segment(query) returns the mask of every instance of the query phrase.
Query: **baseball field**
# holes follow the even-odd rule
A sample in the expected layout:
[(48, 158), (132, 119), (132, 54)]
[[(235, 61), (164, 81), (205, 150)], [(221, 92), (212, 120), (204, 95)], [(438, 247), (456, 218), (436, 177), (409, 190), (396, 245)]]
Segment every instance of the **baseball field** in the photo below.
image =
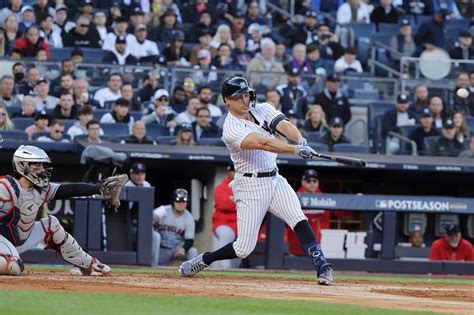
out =
[(0, 276), (0, 314), (68, 314), (128, 314), (227, 314), (423, 314), (444, 313), (474, 314), (474, 278), (431, 276), (404, 276), (336, 273), (336, 286), (326, 287), (318, 286), (312, 273), (291, 273), (248, 271), (233, 271), (226, 272), (206, 271), (193, 278), (180, 278), (176, 269), (124, 268), (114, 268), (113, 275), (106, 277), (72, 277), (65, 266), (29, 266), (21, 277)]

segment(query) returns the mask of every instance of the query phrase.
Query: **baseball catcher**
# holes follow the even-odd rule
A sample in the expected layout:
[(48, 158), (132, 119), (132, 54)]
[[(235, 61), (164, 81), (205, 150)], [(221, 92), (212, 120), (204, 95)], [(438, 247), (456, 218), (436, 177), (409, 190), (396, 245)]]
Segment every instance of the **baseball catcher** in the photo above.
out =
[(59, 184), (50, 182), (52, 171), (51, 160), (44, 150), (34, 146), (21, 145), (15, 152), (13, 158), (13, 164), (14, 176), (6, 176), (0, 177), (0, 274), (9, 275), (20, 275), (24, 269), (20, 254), (30, 249), (42, 241), (46, 244), (45, 250), (52, 248), (61, 254), (66, 261), (74, 265), (71, 271), (71, 275), (98, 276), (106, 275), (111, 272), (111, 268), (83, 251), (73, 236), (66, 232), (56, 217), (49, 216), (36, 222), (37, 214), (44, 204), (56, 199), (65, 199), (77, 196), (88, 196), (99, 194), (103, 196), (107, 203), (116, 208), (120, 205), (118, 197), (123, 186), (128, 179), (128, 175), (121, 175), (107, 178), (98, 185), (83, 183)]

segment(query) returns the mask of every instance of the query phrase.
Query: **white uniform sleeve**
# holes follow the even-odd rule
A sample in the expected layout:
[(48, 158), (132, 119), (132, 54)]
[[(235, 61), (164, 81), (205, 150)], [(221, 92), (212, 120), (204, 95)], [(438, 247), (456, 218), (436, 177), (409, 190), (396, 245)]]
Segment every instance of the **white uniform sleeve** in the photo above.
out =
[(185, 226), (185, 230), (184, 239), (194, 239), (195, 237), (195, 223), (193, 218), (191, 214), (186, 210), (185, 211), (187, 212)]
[(45, 197), (45, 201), (43, 202), (47, 203), (53, 199), (60, 185), (61, 184), (53, 183), (49, 183), (47, 189), (46, 195)]
[(263, 103), (259, 104), (259, 109), (266, 120), (271, 123), (274, 119), (283, 115), (283, 113), (282, 112), (277, 110), (271, 105), (267, 103)]
[(160, 206), (160, 207), (154, 209), (153, 212), (153, 223), (156, 223), (162, 218), (166, 215), (166, 208), (164, 206)]
[(222, 139), (226, 145), (228, 145), (238, 150), (241, 150), (241, 143), (245, 137), (247, 137), (250, 133), (255, 132), (249, 128), (244, 122), (238, 121), (233, 121), (230, 123), (225, 125), (224, 131)]

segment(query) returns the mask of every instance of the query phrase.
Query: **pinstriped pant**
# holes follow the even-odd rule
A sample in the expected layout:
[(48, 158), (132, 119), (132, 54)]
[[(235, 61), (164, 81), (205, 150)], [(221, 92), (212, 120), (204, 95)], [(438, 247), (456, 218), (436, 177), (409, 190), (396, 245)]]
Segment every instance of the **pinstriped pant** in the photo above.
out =
[(238, 233), (237, 238), (233, 245), (236, 255), (241, 258), (247, 257), (255, 248), (261, 223), (267, 211), (280, 218), (293, 229), (296, 224), (301, 221), (307, 219), (302, 210), (298, 197), (285, 178), (280, 175), (272, 177), (257, 178), (251, 177), (243, 177), (242, 174), (236, 173), (232, 186), (237, 209), (237, 221)]

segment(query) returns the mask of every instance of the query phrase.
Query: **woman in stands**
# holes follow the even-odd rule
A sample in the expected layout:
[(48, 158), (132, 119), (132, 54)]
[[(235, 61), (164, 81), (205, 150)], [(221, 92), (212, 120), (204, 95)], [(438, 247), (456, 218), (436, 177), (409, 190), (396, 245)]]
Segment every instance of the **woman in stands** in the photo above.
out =
[(452, 117), (456, 131), (456, 138), (460, 143), (464, 143), (464, 140), (470, 136), (470, 131), (467, 125), (465, 117), (463, 113), (458, 111), (457, 111), (453, 113)]
[(15, 47), (17, 41), (21, 36), (21, 34), (18, 29), (19, 27), (17, 18), (16, 14), (12, 14), (8, 16), (7, 16), (4, 21), (3, 23), (4, 35), (3, 43), (4, 55), (8, 55), (12, 52)]
[(221, 44), (225, 43), (229, 45), (232, 50), (235, 46), (234, 41), (232, 40), (230, 27), (225, 24), (221, 24), (217, 29), (216, 33), (212, 39), (210, 43), (211, 47), (217, 49), (219, 48)]
[(39, 50), (44, 49), (47, 54), (49, 60), (50, 56), (50, 52), (48, 44), (40, 35), (38, 26), (35, 25), (28, 28), (25, 32), (24, 36), (18, 39), (14, 48), (21, 52), (22, 56), (26, 58), (31, 57), (29, 58), (34, 58), (37, 54)]
[(23, 118), (30, 118), (34, 119), (36, 115), (36, 108), (35, 99), (31, 96), (27, 95), (29, 96), (24, 96), (22, 101), (21, 108), (21, 112), (16, 113), (12, 115), (12, 118), (18, 118), (16, 117)]
[(188, 146), (192, 146), (195, 144), (191, 125), (189, 124), (182, 124), (180, 127), (178, 134), (176, 138), (171, 144)]
[(0, 130), (12, 130), (14, 129), (14, 125), (12, 121), (10, 120), (7, 109), (6, 108), (3, 104), (0, 104)]
[(307, 113), (306, 115), (306, 119), (304, 123), (303, 129), (308, 132), (323, 132), (327, 130), (327, 127), (326, 116), (321, 106), (319, 105), (313, 105)]

